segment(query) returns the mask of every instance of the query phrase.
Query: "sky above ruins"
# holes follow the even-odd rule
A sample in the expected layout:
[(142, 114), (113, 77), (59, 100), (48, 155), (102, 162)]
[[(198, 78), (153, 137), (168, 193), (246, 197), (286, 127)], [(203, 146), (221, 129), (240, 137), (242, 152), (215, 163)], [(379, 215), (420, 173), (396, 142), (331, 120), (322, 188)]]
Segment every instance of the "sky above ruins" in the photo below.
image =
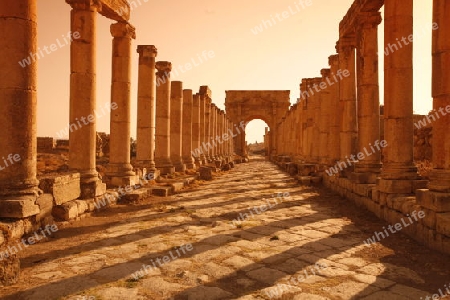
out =
[[(133, 59), (132, 66), (132, 115), (131, 134), (136, 137), (137, 81), (138, 56), (136, 50), (138, 44), (156, 45), (158, 52), (157, 60), (171, 61), (173, 65), (173, 80), (183, 81), (183, 88), (198, 92), (199, 86), (207, 85), (211, 88), (214, 102), (219, 108), (224, 109), (225, 90), (291, 90), (291, 103), (295, 103), (299, 95), (299, 84), (302, 78), (319, 77), (321, 69), (328, 68), (328, 56), (335, 54), (335, 44), (338, 39), (338, 25), (354, 0), (311, 0), (311, 5), (307, 6), (307, 1), (295, 0), (191, 0), (187, 1), (173, 0), (158, 1), (152, 0), (129, 0), (138, 4), (132, 11), (131, 24), (135, 26), (137, 37), (132, 46)], [(38, 136), (59, 137), (57, 133), (67, 127), (69, 118), (69, 93), (70, 51), (66, 36), (70, 29), (70, 6), (63, 1), (39, 0), (38, 5), (38, 44), (40, 48), (58, 43), (58, 49), (39, 58), (38, 65)], [(414, 112), (424, 114), (431, 110), (431, 1), (414, 0), (415, 9), (414, 78)], [(113, 22), (99, 15), (97, 33), (97, 105), (99, 112), (110, 100), (111, 70), (111, 35), (108, 27)], [(261, 121), (253, 121), (248, 125), (247, 138), (248, 142), (262, 141), (265, 123)], [(109, 115), (99, 113), (98, 131), (109, 132)], [(383, 53), (383, 27), (379, 27), (380, 53)], [(191, 62), (192, 70), (182, 67)], [(380, 77), (381, 92), (384, 85)], [(384, 56), (380, 55), (380, 65)], [(380, 66), (380, 76), (384, 75)]]

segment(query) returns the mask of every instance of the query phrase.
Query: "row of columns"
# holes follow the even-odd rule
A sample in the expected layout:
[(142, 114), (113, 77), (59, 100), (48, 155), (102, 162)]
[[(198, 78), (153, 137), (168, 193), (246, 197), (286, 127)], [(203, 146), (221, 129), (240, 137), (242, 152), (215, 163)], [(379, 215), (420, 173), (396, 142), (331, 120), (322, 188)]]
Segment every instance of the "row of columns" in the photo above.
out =
[[(139, 55), (137, 137), (137, 156), (134, 168), (130, 162), (131, 80), (131, 45), (136, 36), (134, 27), (126, 21), (119, 21), (110, 27), (112, 38), (111, 117), (110, 124), (110, 160), (106, 170), (108, 181), (113, 185), (135, 184), (139, 179), (133, 171), (135, 167), (151, 172), (171, 173), (175, 170), (180, 171), (219, 159), (226, 159), (233, 154), (233, 139), (221, 143), (215, 142), (212, 148), (202, 151), (207, 143), (227, 132), (233, 126), (226, 115), (211, 102), (211, 93), (207, 87), (201, 87), (199, 93), (194, 96), (191, 90), (183, 90), (182, 82), (170, 82), (171, 63), (167, 62), (156, 62), (157, 51), (154, 46), (141, 45), (136, 49)], [(28, 56), (37, 53), (37, 15), (36, 0), (2, 1), (0, 5), (0, 26), (4, 29), (0, 41), (2, 52), (0, 63), (2, 67), (0, 75), (0, 111), (3, 116), (0, 120), (0, 142), (0, 217), (27, 217), (40, 213), (36, 201), (42, 192), (38, 189), (37, 170), (37, 135), (36, 118), (37, 96), (37, 58)], [(96, 167), (96, 47), (97, 19), (101, 4), (95, 1), (65, 0), (71, 7), (71, 33), (77, 32), (79, 37), (70, 41), (70, 104), (69, 123), (77, 125), (76, 130), (69, 130), (69, 166), (71, 171), (80, 173), (81, 199), (93, 198), (105, 193), (106, 186), (99, 177)], [(195, 149), (199, 149), (205, 155), (194, 162)], [(30, 57), (30, 63), (22, 65), (18, 63)]]
[[(384, 186), (393, 186), (400, 181), (403, 183), (420, 179), (413, 161), (413, 48), (412, 43), (402, 45), (384, 57), (384, 124), (386, 145), (383, 149), (383, 164), (381, 164), (381, 152), (376, 145), (380, 143), (380, 114), (378, 57), (378, 26), (381, 22), (381, 14), (377, 12), (361, 12), (356, 19), (356, 26), (354, 32), (339, 39), (336, 48), (337, 54), (329, 57), (330, 69), (322, 69), (321, 77), (303, 79), (300, 88), (301, 100), (290, 109), (278, 127), (282, 135), (279, 139), (282, 155), (291, 155), (305, 162), (320, 164), (323, 170), (340, 162), (352, 162), (340, 175), (351, 179), (357, 183), (375, 183), (378, 177)], [(435, 111), (445, 109), (450, 103), (450, 88), (448, 72), (450, 52), (450, 5), (444, 0), (434, 0), (433, 11), (433, 21), (439, 25), (439, 30), (433, 30), (433, 107)], [(450, 193), (450, 113), (437, 118), (433, 124), (433, 169), (428, 187), (433, 191)], [(384, 42), (385, 49), (399, 44), (399, 38), (412, 36), (413, 30), (413, 0), (390, 0), (385, 2), (384, 9), (385, 13)], [(291, 127), (298, 122), (297, 130), (301, 131), (297, 138), (301, 143), (292, 143)], [(355, 156), (359, 153), (370, 154), (361, 159), (350, 160), (351, 155)]]
[[(218, 141), (217, 138), (227, 133), (227, 127), (222, 124), (231, 124), (223, 111), (212, 102), (210, 89), (206, 86), (201, 86), (199, 93), (194, 95), (192, 90), (184, 89), (181, 81), (171, 81), (170, 76), (172, 64), (166, 61), (154, 62), (157, 55), (156, 49), (153, 45), (145, 46), (141, 44), (138, 48), (139, 58), (139, 70), (138, 86), (153, 86), (149, 88), (138, 88), (138, 119), (137, 130), (138, 134), (137, 139), (137, 163), (141, 166), (148, 166), (150, 171), (158, 170), (163, 175), (183, 171), (218, 160), (228, 159), (232, 154), (232, 140)], [(149, 121), (150, 115), (155, 116), (153, 121)], [(151, 95), (148, 91), (154, 91), (155, 96)], [(141, 111), (139, 107), (148, 108)], [(153, 155), (151, 149), (155, 149)], [(155, 139), (152, 139), (154, 133)]]

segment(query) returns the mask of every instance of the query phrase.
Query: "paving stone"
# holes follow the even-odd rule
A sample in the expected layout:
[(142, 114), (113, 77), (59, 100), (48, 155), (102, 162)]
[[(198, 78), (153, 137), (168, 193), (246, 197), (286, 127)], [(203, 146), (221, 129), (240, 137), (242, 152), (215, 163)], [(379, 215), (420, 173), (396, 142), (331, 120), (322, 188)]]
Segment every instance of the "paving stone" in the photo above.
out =
[(232, 299), (233, 295), (232, 294), (217, 287), (200, 286), (182, 294), (187, 296), (187, 300), (213, 300)]
[(285, 277), (287, 274), (283, 272), (273, 269), (262, 267), (264, 268), (257, 269), (246, 273), (247, 276), (255, 280), (266, 284), (270, 284), (271, 285), (275, 283), (279, 280)]
[(359, 298), (372, 294), (380, 290), (379, 289), (370, 285), (358, 282), (351, 281), (347, 281), (335, 286), (331, 287), (327, 292), (331, 295), (340, 299), (344, 299)]

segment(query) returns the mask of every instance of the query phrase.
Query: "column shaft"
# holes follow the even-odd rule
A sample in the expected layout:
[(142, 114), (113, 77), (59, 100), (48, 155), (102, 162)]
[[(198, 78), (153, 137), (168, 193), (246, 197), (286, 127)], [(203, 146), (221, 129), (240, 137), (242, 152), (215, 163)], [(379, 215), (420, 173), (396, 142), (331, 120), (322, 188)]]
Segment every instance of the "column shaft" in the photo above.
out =
[[(187, 169), (193, 169), (195, 165), (194, 164), (194, 159), (192, 155), (193, 145), (193, 134), (194, 136), (193, 130), (194, 124), (193, 126), (194, 121), (193, 114), (194, 114), (193, 109), (193, 94), (192, 90), (185, 89), (183, 92), (183, 118), (182, 141), (182, 156), (183, 162), (186, 166)], [(198, 131), (198, 128), (195, 129)]]
[(193, 99), (192, 130), (192, 155), (195, 161), (196, 166), (199, 167), (202, 165), (201, 152), (201, 118), (200, 97), (197, 93), (193, 95)]
[[(340, 159), (340, 124), (341, 116), (339, 106), (340, 108), (339, 97), (339, 84), (337, 83), (329, 87), (330, 91), (330, 106), (332, 110), (330, 117), (330, 124), (329, 147), (329, 161), (332, 166)], [(334, 76), (338, 73), (339, 67), (339, 55), (333, 55), (329, 57), (329, 63), (331, 71), (332, 76)]]
[(134, 185), (135, 183), (133, 168), (130, 162), (130, 138), (131, 104), (130, 100), (131, 72), (131, 42), (135, 37), (135, 28), (126, 23), (117, 23), (111, 25), (111, 33), (113, 37), (112, 46), (112, 74), (111, 97), (110, 139), (110, 155), (107, 173), (110, 184), (114, 186), (129, 185)]
[(157, 55), (157, 50), (155, 46), (151, 45), (139, 45), (137, 49), (139, 56), (138, 81), (137, 125), (137, 148), (136, 161), (138, 166), (146, 169), (146, 171), (154, 173), (156, 170), (154, 158), (155, 150), (156, 104), (156, 74), (155, 59)]
[[(37, 12), (35, 0), (18, 1), (14, 0), (7, 0), (0, 3), (1, 14), (0, 19), (0, 44), (2, 51), (0, 58), (0, 111), (1, 115), (0, 122), (0, 142), (1, 146), (0, 155), (0, 217), (6, 217), (21, 218), (31, 216), (39, 213), (39, 208), (35, 203), (39, 192), (36, 174), (37, 139), (36, 133), (37, 77), (37, 59), (33, 55), (30, 59), (30, 53), (36, 54), (37, 48)], [(29, 58), (31, 64), (25, 64), (23, 60)]]
[(381, 16), (379, 12), (361, 13), (358, 17), (357, 40), (357, 81), (358, 85), (357, 89), (358, 97), (358, 151), (355, 155), (363, 153), (364, 158), (359, 160), (355, 166), (355, 170), (359, 175), (355, 174), (356, 178), (359, 183), (375, 183), (377, 175), (380, 173), (381, 167), (380, 124), (380, 107), (378, 77), (378, 26), (381, 22)]
[[(82, 126), (74, 126), (74, 130), (71, 130), (69, 134), (69, 167), (81, 173), (81, 182), (82, 198), (92, 198), (104, 193), (105, 187), (100, 182), (96, 168), (96, 116), (95, 112), (96, 108), (96, 33), (98, 8), (97, 6), (74, 0), (65, 0), (72, 5), (71, 16), (71, 31), (79, 33), (79, 38), (71, 41), (71, 52), (70, 97), (70, 107), (69, 122), (71, 125), (78, 124), (83, 121)], [(82, 120), (88, 120), (87, 124)]]
[(182, 146), (183, 104), (183, 93), (182, 82), (178, 81), (173, 81), (171, 84), (170, 119), (170, 154), (171, 160), (177, 172), (184, 172), (187, 167), (183, 164), (182, 157)]
[[(340, 160), (345, 163), (349, 157), (357, 153), (357, 131), (358, 133), (357, 118), (356, 92), (355, 83), (356, 85), (355, 63), (355, 37), (349, 37), (347, 38), (341, 38), (338, 43), (337, 48), (339, 56), (339, 69), (343, 72), (349, 72), (349, 76), (341, 78), (339, 82), (340, 95), (340, 99), (342, 110), (340, 141)], [(345, 174), (353, 169), (353, 165), (348, 165), (348, 167), (343, 174)]]
[[(413, 179), (417, 178), (417, 169), (414, 165), (413, 160), (413, 50), (412, 42), (407, 45), (403, 45), (388, 55), (385, 55), (384, 62), (384, 72), (385, 76), (384, 81), (384, 118), (385, 138), (388, 144), (384, 151), (384, 157), (382, 173), (382, 179)], [(408, 38), (413, 32), (413, 0), (386, 0), (385, 5), (385, 49), (398, 44), (398, 40), (404, 37)]]
[(170, 105), (171, 85), (170, 74), (172, 67), (171, 62), (159, 61), (156, 64), (157, 73), (156, 106), (156, 130), (155, 139), (156, 143), (155, 148), (155, 162), (156, 166), (160, 171), (162, 175), (171, 174), (175, 172), (170, 156), (170, 109), (171, 109)]
[(433, 5), (433, 20), (440, 28), (433, 30), (433, 74), (432, 79), (433, 83), (432, 87), (434, 116), (436, 120), (433, 123), (433, 159), (433, 170), (430, 175), (430, 182), (428, 186), (430, 190), (434, 191), (450, 193), (450, 133), (449, 129), (450, 125), (450, 84), (449, 80), (450, 50), (450, 39), (448, 38), (450, 33), (450, 2), (443, 0), (434, 0)]

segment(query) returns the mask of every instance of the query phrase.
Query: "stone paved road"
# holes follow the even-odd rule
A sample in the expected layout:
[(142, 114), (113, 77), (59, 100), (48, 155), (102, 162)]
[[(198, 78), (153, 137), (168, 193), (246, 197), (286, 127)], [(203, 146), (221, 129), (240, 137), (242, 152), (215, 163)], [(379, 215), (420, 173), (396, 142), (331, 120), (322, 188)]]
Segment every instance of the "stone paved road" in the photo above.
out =
[(326, 191), (312, 187), (301, 187), (270, 163), (261, 160), (241, 165), (194, 190), (188, 190), (172, 197), (164, 205), (116, 206), (60, 230), (54, 240), (32, 246), (20, 253), (23, 264), (21, 282), (15, 286), (3, 288), (0, 292), (4, 299), (181, 299), (197, 300), (232, 299), (384, 299), (420, 299), (438, 292), (439, 288), (450, 282), (448, 257), (426, 249), (400, 233), (369, 247), (362, 242), (386, 225), (365, 211)]

